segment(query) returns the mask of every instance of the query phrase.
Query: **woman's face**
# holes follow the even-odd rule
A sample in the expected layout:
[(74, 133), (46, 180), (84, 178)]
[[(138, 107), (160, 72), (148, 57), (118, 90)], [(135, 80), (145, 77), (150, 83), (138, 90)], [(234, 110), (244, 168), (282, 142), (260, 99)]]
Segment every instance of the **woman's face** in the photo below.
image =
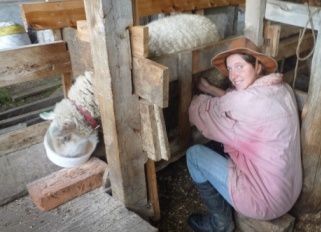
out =
[(237, 90), (243, 90), (247, 88), (252, 84), (253, 84), (258, 77), (258, 73), (259, 74), (261, 70), (261, 66), (262, 65), (258, 64), (256, 70), (253, 65), (244, 60), (240, 54), (234, 54), (229, 56), (228, 56), (226, 60), (227, 69), (229, 72), (229, 78), (230, 80)]

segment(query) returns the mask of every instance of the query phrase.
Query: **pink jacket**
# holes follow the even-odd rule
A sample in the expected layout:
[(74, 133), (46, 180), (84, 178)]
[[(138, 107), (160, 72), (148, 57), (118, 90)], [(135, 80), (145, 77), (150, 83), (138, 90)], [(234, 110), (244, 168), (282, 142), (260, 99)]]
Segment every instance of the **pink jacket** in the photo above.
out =
[(198, 96), (193, 99), (189, 109), (190, 123), (195, 124), (205, 137), (223, 143), (225, 152), (230, 155), (229, 164), (229, 190), (235, 210), (248, 217), (267, 220), (276, 218), (289, 211), (299, 196), (302, 186), (302, 172), (300, 152), (300, 137), (298, 113), (294, 95), (290, 87), (283, 82), (281, 74), (271, 74), (256, 80), (251, 86), (244, 90), (233, 90), (220, 97), (213, 97), (205, 95)]

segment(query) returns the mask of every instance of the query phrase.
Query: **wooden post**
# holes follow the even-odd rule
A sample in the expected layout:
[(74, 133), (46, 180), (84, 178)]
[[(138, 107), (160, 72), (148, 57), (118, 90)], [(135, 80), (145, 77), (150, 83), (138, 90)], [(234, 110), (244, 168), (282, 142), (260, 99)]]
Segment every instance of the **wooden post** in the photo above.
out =
[(306, 212), (315, 212), (321, 210), (321, 145), (320, 141), (321, 127), (321, 78), (320, 80), (321, 72), (321, 36), (319, 35), (316, 41), (316, 45), (312, 62), (310, 81), (307, 101), (305, 106), (306, 110), (305, 116), (303, 119), (301, 130), (301, 139), (302, 151), (303, 167), (304, 179), (303, 190), (299, 199), (295, 207), (295, 212), (298, 214), (302, 214)]
[(131, 58), (129, 34), (128, 28), (133, 24), (132, 11), (132, 2), (129, 0), (85, 0), (85, 6), (86, 16), (90, 33), (90, 39), (94, 70), (94, 84), (95, 94), (98, 100), (100, 108), (108, 164), (110, 168), (110, 178), (113, 196), (121, 201), (129, 208), (139, 213), (144, 214), (144, 210), (147, 203), (147, 196), (144, 165), (147, 161), (147, 157), (142, 148), (142, 144), (140, 136), (140, 118), (138, 97), (133, 94), (131, 75)]
[(245, 17), (245, 24), (244, 35), (251, 40), (258, 46), (262, 46), (263, 44), (263, 20), (265, 12), (266, 0), (246, 0)]
[(179, 100), (178, 131), (179, 142), (180, 146), (184, 149), (188, 146), (191, 136), (191, 127), (189, 122), (188, 109), (191, 101), (192, 95), (192, 52), (183, 52), (179, 53), (178, 72)]

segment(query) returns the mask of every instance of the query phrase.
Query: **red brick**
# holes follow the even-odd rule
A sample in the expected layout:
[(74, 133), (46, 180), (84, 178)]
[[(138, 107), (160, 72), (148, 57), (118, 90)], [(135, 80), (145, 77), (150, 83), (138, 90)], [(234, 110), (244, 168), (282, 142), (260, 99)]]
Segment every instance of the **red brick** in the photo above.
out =
[(46, 211), (54, 208), (72, 199), (96, 188), (102, 186), (102, 179), (104, 172), (107, 168), (107, 164), (99, 159), (94, 157), (84, 164), (78, 167), (70, 168), (65, 168), (60, 170), (40, 179), (28, 184), (27, 187), (30, 196), (32, 200), (39, 209)]

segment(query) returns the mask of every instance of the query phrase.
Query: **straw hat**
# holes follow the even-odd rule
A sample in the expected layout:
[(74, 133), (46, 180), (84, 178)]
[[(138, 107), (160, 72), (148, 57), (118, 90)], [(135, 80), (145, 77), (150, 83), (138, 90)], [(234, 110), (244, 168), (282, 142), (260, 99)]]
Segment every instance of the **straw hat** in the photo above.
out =
[(266, 73), (272, 73), (276, 71), (278, 65), (275, 59), (266, 55), (262, 53), (261, 52), (260, 50), (255, 44), (245, 37), (239, 37), (235, 39), (229, 44), (229, 45), (226, 51), (220, 53), (214, 56), (211, 61), (211, 64), (219, 70), (224, 76), (228, 76), (228, 71), (226, 67), (225, 61), (228, 56), (238, 53), (251, 55), (257, 59), (261, 64), (263, 66)]

